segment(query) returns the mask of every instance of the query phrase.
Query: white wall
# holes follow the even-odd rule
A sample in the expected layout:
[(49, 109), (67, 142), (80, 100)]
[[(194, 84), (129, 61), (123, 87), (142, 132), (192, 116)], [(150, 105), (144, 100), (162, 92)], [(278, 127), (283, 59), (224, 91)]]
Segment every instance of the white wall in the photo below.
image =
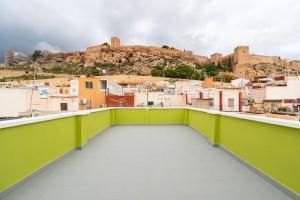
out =
[(271, 86), (267, 86), (266, 89), (266, 99), (295, 99), (300, 98), (300, 80), (288, 80), (287, 82), (287, 86), (285, 87)]
[[(208, 89), (201, 89), (200, 92), (198, 93), (193, 94), (195, 95), (188, 94), (188, 97), (192, 97), (199, 98), (200, 94), (199, 94), (201, 91), (202, 95), (202, 98), (205, 99), (213, 99), (213, 107), (212, 105), (209, 109), (215, 110), (219, 110), (220, 103), (219, 98), (220, 100), (219, 93), (221, 90), (222, 92), (222, 103), (223, 111), (234, 111), (238, 112), (239, 110), (239, 90), (233, 90), (229, 89), (227, 90), (225, 89), (223, 90), (212, 88)], [(229, 107), (229, 99), (231, 98), (233, 99), (234, 107)], [(191, 101), (188, 98), (189, 102)]]
[(108, 79), (107, 83), (107, 87), (110, 94), (119, 95), (119, 96), (123, 95), (123, 91), (122, 86), (121, 86), (116, 83), (112, 81), (109, 81)]
[(31, 88), (0, 88), (0, 117), (18, 117), (20, 112), (25, 112), (29, 111), (30, 105)]
[(67, 98), (59, 97), (50, 97), (50, 99), (48, 107), (49, 111), (55, 111), (60, 112), (61, 110), (61, 103), (67, 103), (68, 105), (68, 111), (77, 111), (79, 110), (79, 106), (78, 97)]
[[(162, 101), (164, 107), (180, 107), (185, 106), (185, 96), (183, 95), (164, 95), (164, 93), (162, 92), (149, 92), (148, 95), (148, 101), (152, 101), (154, 102), (154, 106), (160, 106)], [(135, 93), (135, 106), (143, 105), (146, 106), (147, 104), (147, 94), (146, 92), (144, 93)]]
[[(223, 111), (234, 111), (238, 112), (239, 110), (239, 91), (222, 91), (222, 107)], [(219, 91), (214, 91), (214, 97), (215, 95), (214, 102), (214, 110), (219, 110), (220, 103), (219, 100)], [(229, 107), (229, 99), (233, 99), (233, 101), (234, 107)]]
[[(60, 94), (59, 92), (59, 88), (55, 87), (42, 87), (48, 90), (48, 94), (44, 95), (40, 95), (39, 90), (34, 90), (32, 102), (32, 109), (36, 110), (39, 112), (45, 112), (45, 113), (49, 112), (53, 113), (61, 112), (61, 109), (60, 104), (63, 103), (67, 103), (68, 105), (68, 111), (78, 111), (79, 109), (79, 103), (78, 96), (74, 96), (67, 94)], [(70, 87), (68, 90), (72, 90)], [(69, 92), (72, 93), (72, 91)]]

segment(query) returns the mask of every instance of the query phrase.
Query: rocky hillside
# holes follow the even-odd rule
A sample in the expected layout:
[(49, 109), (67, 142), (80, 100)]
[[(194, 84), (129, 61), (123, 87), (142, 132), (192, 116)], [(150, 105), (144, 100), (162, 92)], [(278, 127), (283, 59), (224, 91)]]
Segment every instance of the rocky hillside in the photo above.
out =
[(271, 63), (260, 63), (253, 66), (254, 76), (257, 77), (266, 77), (271, 76), (277, 73), (281, 72), (285, 69), (284, 66), (280, 65), (278, 65)]
[[(37, 62), (44, 68), (49, 70), (59, 67), (66, 71), (75, 71), (75, 73), (90, 72), (88, 71), (101, 75), (107, 74), (112, 75), (122, 74), (141, 75), (151, 75), (151, 70), (156, 67), (163, 66), (169, 68), (174, 68), (179, 65), (186, 64), (193, 67), (197, 64), (204, 63), (209, 59), (205, 57), (193, 55), (189, 52), (182, 52), (178, 50), (162, 50), (162, 53), (158, 51), (152, 51), (152, 48), (145, 47), (135, 48), (123, 48), (115, 49), (106, 44), (97, 46), (97, 48), (88, 49), (84, 52), (64, 53), (56, 53), (54, 54), (42, 52), (38, 55)], [(169, 51), (171, 53), (163, 53)]]

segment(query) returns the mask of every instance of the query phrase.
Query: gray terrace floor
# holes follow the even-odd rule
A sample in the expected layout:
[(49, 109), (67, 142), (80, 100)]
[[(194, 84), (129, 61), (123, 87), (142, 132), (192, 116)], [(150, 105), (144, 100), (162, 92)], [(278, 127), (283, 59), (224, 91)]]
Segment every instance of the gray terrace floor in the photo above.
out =
[(40, 172), (34, 175), (5, 195), (2, 200), (80, 200), (84, 199), (123, 200), (213, 200), (221, 199), (236, 200), (281, 200), (290, 199), (287, 195), (254, 172), (220, 148), (213, 148), (204, 137), (189, 127), (168, 125), (136, 126), (129, 126), (117, 126), (109, 128), (91, 140), (82, 150), (72, 152)]

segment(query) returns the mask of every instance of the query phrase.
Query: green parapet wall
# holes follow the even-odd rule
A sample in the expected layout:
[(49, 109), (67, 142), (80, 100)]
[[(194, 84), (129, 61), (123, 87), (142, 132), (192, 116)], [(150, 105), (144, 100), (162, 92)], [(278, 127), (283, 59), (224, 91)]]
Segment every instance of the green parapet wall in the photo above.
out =
[(135, 109), (129, 108), (117, 108), (115, 111), (115, 124), (121, 124), (119, 125), (130, 124), (184, 124), (185, 113), (185, 109), (179, 108), (170, 109), (156, 108), (139, 108)]
[(183, 109), (165, 109), (167, 110), (161, 109), (148, 109), (148, 114), (147, 112), (148, 118), (147, 124), (184, 124), (184, 120), (185, 114), (184, 116), (185, 110)]
[(146, 114), (145, 116), (146, 110), (146, 109), (141, 108), (133, 109), (127, 108), (129, 109), (123, 108), (116, 108), (115, 113), (115, 124), (125, 125), (128, 124), (145, 124), (146, 120)]
[(49, 119), (35, 122), (29, 122), (22, 125), (12, 125), (9, 127), (0, 128), (0, 191), (4, 191), (28, 176), (70, 151), (76, 148), (81, 148), (88, 143), (88, 140), (112, 125), (137, 124), (177, 124), (188, 125), (205, 136), (211, 144), (218, 145), (227, 150), (240, 159), (244, 161), (273, 180), (298, 195), (300, 195), (300, 129), (282, 125), (277, 125), (270, 123), (252, 119), (251, 115), (248, 119), (243, 119), (239, 116), (225, 114), (220, 112), (180, 108), (112, 108), (110, 109), (104, 109), (74, 113), (69, 116)]
[(218, 132), (219, 134), (218, 127), (218, 118), (219, 116), (215, 114), (211, 114), (206, 112), (201, 112), (194, 110), (189, 110), (188, 113), (188, 124), (189, 126), (202, 134), (207, 137), (209, 141), (213, 144), (218, 144)]
[(18, 182), (55, 160), (76, 147), (76, 117), (66, 117), (68, 118), (63, 118), (23, 125), (0, 129), (0, 192), (3, 191)]
[(107, 128), (111, 126), (111, 112), (113, 112), (113, 110), (104, 110), (106, 111), (97, 112), (93, 112), (87, 115), (83, 115), (79, 117), (83, 118), (81, 123), (83, 127), (83, 133), (86, 135), (87, 139), (86, 137), (87, 140), (93, 137), (100, 132)]
[(251, 166), (298, 195), (300, 195), (300, 129), (271, 124), (225, 116), (220, 115), (219, 124), (219, 145), (230, 152), (234, 155), (247, 163)]

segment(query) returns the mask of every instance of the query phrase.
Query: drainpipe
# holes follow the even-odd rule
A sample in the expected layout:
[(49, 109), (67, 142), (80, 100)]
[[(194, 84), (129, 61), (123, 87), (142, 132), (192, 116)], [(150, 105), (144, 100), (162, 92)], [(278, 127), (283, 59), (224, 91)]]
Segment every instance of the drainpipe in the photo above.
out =
[(222, 98), (222, 91), (220, 91), (219, 94), (219, 111), (223, 111)]
[(239, 92), (239, 112), (242, 112), (242, 94), (243, 93)]
[(187, 98), (185, 98), (186, 102), (185, 102), (187, 106), (188, 104), (188, 96), (187, 93), (185, 97)]

